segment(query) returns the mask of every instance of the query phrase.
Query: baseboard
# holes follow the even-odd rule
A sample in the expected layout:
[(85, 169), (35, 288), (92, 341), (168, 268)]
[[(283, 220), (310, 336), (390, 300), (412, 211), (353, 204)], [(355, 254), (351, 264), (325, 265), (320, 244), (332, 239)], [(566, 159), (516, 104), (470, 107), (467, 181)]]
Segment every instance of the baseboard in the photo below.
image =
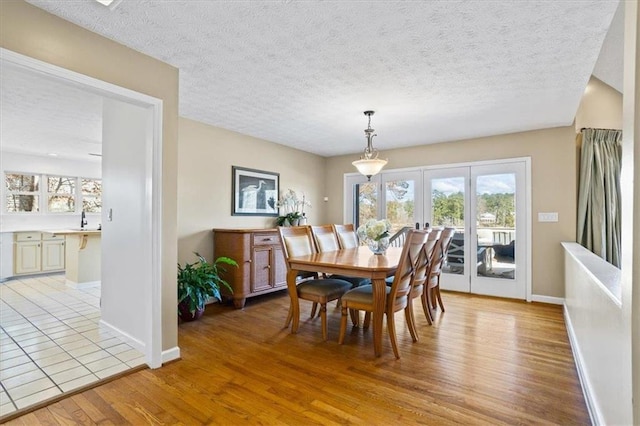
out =
[(135, 338), (124, 332), (118, 328), (108, 323), (101, 319), (100, 324), (104, 326), (117, 335), (128, 344), (143, 354), (146, 354), (146, 347), (145, 343)]
[(170, 349), (162, 351), (162, 358), (161, 360), (163, 364), (172, 361), (179, 359), (180, 359), (180, 348), (176, 346)]
[(584, 364), (580, 349), (577, 343), (577, 340), (566, 305), (564, 305), (564, 317), (567, 331), (573, 356), (587, 408), (593, 425), (601, 425), (605, 424), (602, 415), (598, 409), (594, 399), (587, 373), (583, 366)]
[(546, 303), (551, 304), (560, 305), (564, 305), (564, 298), (555, 297), (540, 295), (532, 295), (531, 297), (531, 301), (534, 302)]

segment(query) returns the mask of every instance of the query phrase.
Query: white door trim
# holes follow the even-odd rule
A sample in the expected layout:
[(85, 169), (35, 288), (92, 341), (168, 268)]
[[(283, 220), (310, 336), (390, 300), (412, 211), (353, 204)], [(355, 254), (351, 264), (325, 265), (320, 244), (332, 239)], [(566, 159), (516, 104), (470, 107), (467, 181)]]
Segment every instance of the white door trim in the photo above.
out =
[(80, 88), (105, 96), (141, 106), (153, 109), (153, 118), (151, 143), (146, 145), (146, 157), (145, 178), (148, 183), (144, 202), (148, 226), (146, 233), (151, 236), (148, 247), (152, 257), (152, 265), (145, 283), (145, 291), (148, 296), (143, 302), (143, 311), (147, 314), (145, 319), (147, 342), (145, 342), (145, 362), (152, 368), (159, 368), (162, 364), (162, 267), (162, 118), (163, 104), (162, 100), (60, 67), (2, 48), (0, 48), (0, 60), (38, 72), (46, 76), (61, 79)]

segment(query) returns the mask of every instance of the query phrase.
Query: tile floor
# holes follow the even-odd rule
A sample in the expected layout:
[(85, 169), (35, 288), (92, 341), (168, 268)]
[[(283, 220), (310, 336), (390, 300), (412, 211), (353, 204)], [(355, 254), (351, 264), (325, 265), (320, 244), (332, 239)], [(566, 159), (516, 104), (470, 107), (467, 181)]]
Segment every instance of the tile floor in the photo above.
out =
[(39, 402), (144, 364), (144, 355), (113, 335), (109, 330), (99, 325), (100, 315), (100, 288), (73, 289), (65, 285), (64, 275), (57, 274), (12, 280), (0, 284), (0, 422), (2, 417)]

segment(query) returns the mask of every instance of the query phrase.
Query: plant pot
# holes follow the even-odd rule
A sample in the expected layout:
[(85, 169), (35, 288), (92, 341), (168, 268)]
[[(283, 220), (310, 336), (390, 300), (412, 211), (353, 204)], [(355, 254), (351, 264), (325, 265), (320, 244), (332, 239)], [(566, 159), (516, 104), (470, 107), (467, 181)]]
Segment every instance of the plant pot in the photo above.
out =
[(189, 309), (189, 300), (184, 300), (178, 304), (178, 312), (179, 316), (184, 322), (188, 322), (196, 320), (202, 317), (204, 313), (205, 308), (204, 306), (198, 307), (193, 315)]

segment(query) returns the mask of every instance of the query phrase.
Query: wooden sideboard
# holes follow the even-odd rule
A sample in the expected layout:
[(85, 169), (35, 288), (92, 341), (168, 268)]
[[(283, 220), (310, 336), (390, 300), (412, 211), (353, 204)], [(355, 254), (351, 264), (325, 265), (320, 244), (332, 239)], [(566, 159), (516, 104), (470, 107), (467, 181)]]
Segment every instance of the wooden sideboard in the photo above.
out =
[(238, 268), (226, 267), (226, 272), (223, 276), (234, 290), (232, 296), (235, 307), (239, 309), (244, 307), (247, 298), (287, 288), (286, 277), (287, 269), (277, 229), (213, 229), (214, 251), (214, 259), (224, 255), (233, 259), (238, 263)]

